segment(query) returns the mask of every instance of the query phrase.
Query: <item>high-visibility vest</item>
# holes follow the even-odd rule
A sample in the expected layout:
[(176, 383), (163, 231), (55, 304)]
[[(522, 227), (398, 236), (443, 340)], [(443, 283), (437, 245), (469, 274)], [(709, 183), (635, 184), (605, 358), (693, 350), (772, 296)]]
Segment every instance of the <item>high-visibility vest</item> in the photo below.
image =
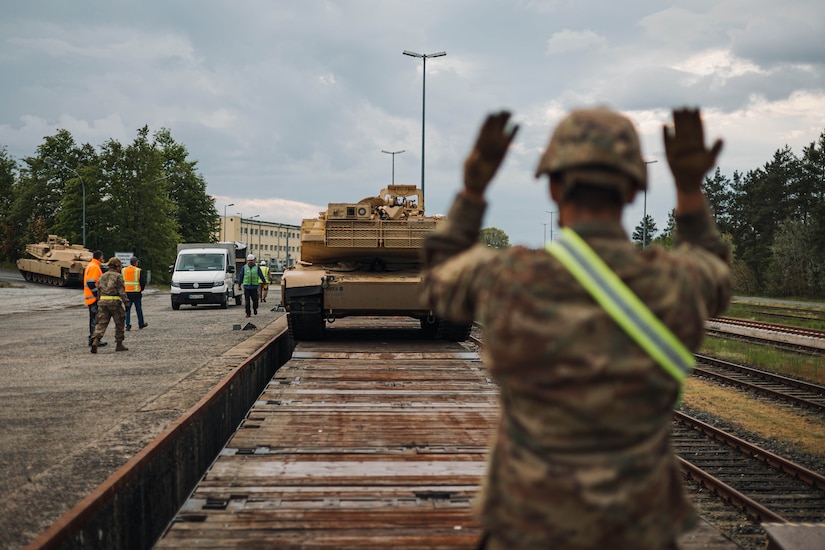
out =
[(93, 258), (86, 267), (84, 271), (83, 287), (84, 289), (84, 301), (85, 305), (90, 306), (94, 304), (97, 300), (97, 298), (88, 285), (89, 282), (93, 282), (96, 288), (102, 273), (101, 265), (99, 260)]
[(581, 237), (570, 228), (562, 228), (562, 238), (547, 246), (548, 252), (558, 259), (587, 291), (636, 342), (681, 385), (683, 381), (695, 364), (694, 356), (663, 322), (654, 315), (650, 310), (604, 262)]
[(131, 265), (123, 269), (122, 274), (124, 279), (125, 289), (127, 293), (136, 293), (142, 291), (139, 280), (141, 271), (139, 267)]
[(259, 276), (257, 263), (252, 265), (254, 266), (244, 265), (243, 284), (245, 286), (257, 286), (259, 283)]
[(261, 272), (263, 273), (264, 279), (262, 282), (267, 285), (269, 281), (269, 267), (267, 266), (260, 266)]

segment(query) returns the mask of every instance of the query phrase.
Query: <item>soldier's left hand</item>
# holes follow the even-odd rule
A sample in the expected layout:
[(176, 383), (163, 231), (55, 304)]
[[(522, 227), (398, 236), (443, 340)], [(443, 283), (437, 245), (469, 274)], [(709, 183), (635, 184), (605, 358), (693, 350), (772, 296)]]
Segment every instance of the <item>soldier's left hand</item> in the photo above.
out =
[(488, 185), (496, 173), (502, 162), (509, 146), (518, 131), (518, 125), (507, 126), (512, 113), (505, 111), (489, 115), (482, 126), (474, 147), (464, 164), (464, 178), (465, 190), (472, 194), (482, 196)]

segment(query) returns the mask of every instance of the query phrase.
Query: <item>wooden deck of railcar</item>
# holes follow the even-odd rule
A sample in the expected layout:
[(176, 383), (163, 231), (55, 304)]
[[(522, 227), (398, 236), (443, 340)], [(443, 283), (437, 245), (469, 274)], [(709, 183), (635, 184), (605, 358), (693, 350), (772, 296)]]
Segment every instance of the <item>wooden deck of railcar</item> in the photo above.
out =
[[(497, 419), (497, 389), (484, 370), (477, 353), (459, 344), (421, 340), (409, 321), (381, 319), (382, 331), (357, 332), (346, 327), (358, 324), (338, 321), (325, 342), (299, 343), (291, 359), (278, 372), (156, 547), (161, 548), (365, 548), (474, 548), (482, 532), (472, 516), (471, 503), (484, 472), (486, 449)], [(737, 548), (706, 524), (681, 543), (683, 548)]]

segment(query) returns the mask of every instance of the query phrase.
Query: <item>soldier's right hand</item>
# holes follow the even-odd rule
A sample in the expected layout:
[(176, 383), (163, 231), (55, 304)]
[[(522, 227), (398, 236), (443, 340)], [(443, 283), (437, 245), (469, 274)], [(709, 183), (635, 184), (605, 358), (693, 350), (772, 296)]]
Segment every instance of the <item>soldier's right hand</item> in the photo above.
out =
[(672, 127), (665, 125), (663, 131), (666, 156), (677, 187), (680, 191), (689, 193), (699, 191), (705, 174), (716, 164), (716, 159), (722, 148), (723, 142), (719, 138), (710, 149), (705, 148), (703, 126), (698, 108), (673, 110), (673, 119), (674, 123)]
[(483, 124), (474, 147), (464, 164), (464, 178), (465, 190), (471, 194), (483, 197), (484, 192), (500, 166), (510, 144), (513, 140), (518, 130), (518, 125), (507, 127), (511, 114), (505, 110), (501, 112), (489, 115)]

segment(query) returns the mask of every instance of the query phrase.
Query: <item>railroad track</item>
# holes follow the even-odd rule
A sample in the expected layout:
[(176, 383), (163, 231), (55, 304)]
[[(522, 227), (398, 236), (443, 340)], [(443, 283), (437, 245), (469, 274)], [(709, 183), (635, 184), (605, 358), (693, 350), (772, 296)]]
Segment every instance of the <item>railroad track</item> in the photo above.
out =
[(815, 472), (683, 413), (676, 411), (674, 415), (672, 442), (685, 474), (717, 494), (721, 497), (746, 511), (748, 515), (762, 522), (797, 522), (812, 523), (825, 521), (825, 476)]
[(767, 345), (789, 351), (814, 355), (820, 355), (825, 354), (825, 331), (801, 328), (775, 324), (720, 317), (709, 319), (706, 323), (706, 334), (710, 336), (735, 339), (762, 345)]
[(825, 321), (825, 310), (819, 309), (789, 308), (790, 307), (768, 305), (764, 304), (760, 305), (753, 305), (742, 302), (735, 302), (738, 307), (753, 314), (767, 317), (771, 317), (779, 319), (788, 319), (796, 321), (821, 322)]
[(714, 322), (770, 332), (800, 336), (817, 339), (825, 339), (825, 330), (812, 329), (757, 321), (739, 319), (727, 317), (716, 317), (709, 320), (710, 322)]
[(821, 413), (825, 412), (825, 386), (792, 378), (785, 376), (703, 355), (696, 354), (697, 364), (693, 371), (694, 374), (733, 385), (777, 399), (815, 410)]

